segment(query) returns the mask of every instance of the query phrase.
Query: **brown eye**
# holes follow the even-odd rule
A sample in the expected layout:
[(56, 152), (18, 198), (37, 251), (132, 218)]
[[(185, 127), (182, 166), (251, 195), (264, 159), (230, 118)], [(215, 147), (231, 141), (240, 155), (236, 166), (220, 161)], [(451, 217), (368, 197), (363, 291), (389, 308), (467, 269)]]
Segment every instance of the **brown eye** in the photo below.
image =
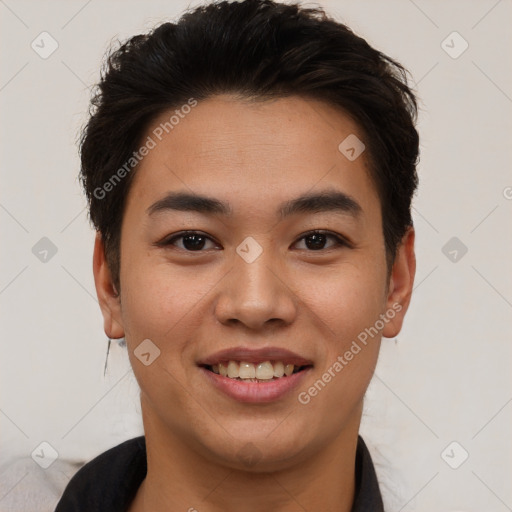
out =
[[(314, 251), (318, 251), (337, 247), (348, 246), (348, 243), (344, 239), (339, 236), (332, 233), (319, 231), (313, 231), (302, 236), (299, 241), (305, 240), (305, 245), (307, 250)], [(325, 246), (329, 238), (335, 242), (326, 248)]]
[[(166, 239), (157, 245), (166, 246), (170, 246), (172, 245), (189, 252), (201, 252), (205, 247), (208, 241), (213, 242), (209, 237), (203, 234), (196, 232), (182, 232), (182, 233), (174, 235), (171, 237)], [(175, 243), (182, 239), (181, 246)], [(207, 250), (212, 247), (206, 247)]]

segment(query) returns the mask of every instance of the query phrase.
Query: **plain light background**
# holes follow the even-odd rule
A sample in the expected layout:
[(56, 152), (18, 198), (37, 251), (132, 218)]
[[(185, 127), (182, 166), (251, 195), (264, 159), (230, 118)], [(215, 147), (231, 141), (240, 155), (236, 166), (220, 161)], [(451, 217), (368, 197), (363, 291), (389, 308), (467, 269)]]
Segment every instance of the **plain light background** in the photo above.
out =
[[(396, 340), (384, 339), (376, 374), (368, 392), (361, 431), (373, 456), (388, 511), (512, 511), (511, 371), (512, 255), (512, 149), (511, 1), (332, 0), (320, 2), (327, 12), (410, 69), (421, 103), (418, 127), (421, 138), (420, 188), (414, 202), (418, 269), (412, 302), (402, 331)], [(174, 20), (189, 4), (182, 1), (30, 1), (0, 0), (1, 59), (0, 92), (1, 123), (0, 262), (1, 353), (0, 396), (0, 510), (52, 510), (67, 482), (80, 465), (114, 445), (143, 433), (137, 385), (124, 348), (112, 344), (105, 378), (103, 374), (107, 345), (92, 276), (93, 229), (88, 224), (84, 199), (77, 180), (79, 163), (76, 144), (80, 127), (85, 122), (91, 87), (98, 80), (102, 58), (111, 41), (146, 32), (164, 20)], [(58, 42), (58, 49), (44, 60), (30, 45), (45, 30)], [(31, 458), (45, 441), (58, 452), (58, 460), (45, 471)], [(50, 240), (58, 251), (44, 263), (32, 251), (43, 236)]]

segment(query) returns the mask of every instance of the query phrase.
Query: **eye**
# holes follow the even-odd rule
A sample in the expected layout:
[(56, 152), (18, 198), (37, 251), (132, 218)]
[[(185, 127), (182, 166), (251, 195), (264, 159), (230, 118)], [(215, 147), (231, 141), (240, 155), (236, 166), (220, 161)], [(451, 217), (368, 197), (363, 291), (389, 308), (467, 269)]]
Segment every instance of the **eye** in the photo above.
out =
[[(205, 246), (207, 241), (213, 242), (211, 238), (199, 232), (191, 231), (187, 231), (176, 234), (156, 244), (160, 246), (165, 246), (174, 245), (183, 250), (190, 252), (200, 252)], [(181, 239), (182, 241), (181, 246), (177, 245), (175, 242)]]
[[(307, 233), (300, 238), (299, 241), (305, 240), (305, 244), (307, 248), (311, 251), (316, 251), (338, 247), (342, 247), (344, 246), (349, 247), (350, 245), (344, 238), (340, 236), (333, 233), (316, 230), (311, 232)], [(324, 247), (326, 242), (330, 238), (335, 242), (329, 247)]]

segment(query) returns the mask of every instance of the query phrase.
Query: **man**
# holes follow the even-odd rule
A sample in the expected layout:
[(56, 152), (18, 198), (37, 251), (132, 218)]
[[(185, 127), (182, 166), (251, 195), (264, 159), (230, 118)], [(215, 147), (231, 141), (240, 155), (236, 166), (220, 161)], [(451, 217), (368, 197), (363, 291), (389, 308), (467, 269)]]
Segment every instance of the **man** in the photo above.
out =
[(82, 468), (69, 483), (55, 511), (101, 510), (146, 511), (280, 511), (378, 511), (384, 508), (370, 454), (358, 433), (365, 392), (374, 372), (382, 336), (393, 337), (399, 333), (410, 300), (415, 272), (414, 237), (410, 208), (417, 181), (418, 136), (414, 127), (416, 104), (402, 67), (319, 10), (261, 0), (206, 4), (185, 14), (177, 23), (164, 23), (147, 35), (135, 36), (110, 55), (81, 144), (81, 176), (97, 235), (94, 252), (94, 278), (108, 338), (125, 338), (132, 367), (141, 389), (141, 404), (145, 436), (126, 442), (102, 454)]

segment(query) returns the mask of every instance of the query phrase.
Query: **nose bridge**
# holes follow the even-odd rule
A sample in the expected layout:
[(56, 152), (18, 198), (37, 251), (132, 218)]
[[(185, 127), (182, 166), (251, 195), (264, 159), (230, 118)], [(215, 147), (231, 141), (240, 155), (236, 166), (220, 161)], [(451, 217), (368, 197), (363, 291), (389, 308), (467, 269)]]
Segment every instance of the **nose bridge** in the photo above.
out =
[(270, 320), (280, 320), (285, 323), (291, 323), (295, 315), (295, 301), (292, 292), (285, 282), (285, 277), (279, 274), (280, 265), (275, 261), (277, 257), (268, 244), (259, 243), (251, 237), (247, 237), (237, 248), (233, 260), (233, 267), (223, 287), (216, 306), (216, 314), (220, 322), (232, 322), (236, 320), (253, 329), (261, 327)]

